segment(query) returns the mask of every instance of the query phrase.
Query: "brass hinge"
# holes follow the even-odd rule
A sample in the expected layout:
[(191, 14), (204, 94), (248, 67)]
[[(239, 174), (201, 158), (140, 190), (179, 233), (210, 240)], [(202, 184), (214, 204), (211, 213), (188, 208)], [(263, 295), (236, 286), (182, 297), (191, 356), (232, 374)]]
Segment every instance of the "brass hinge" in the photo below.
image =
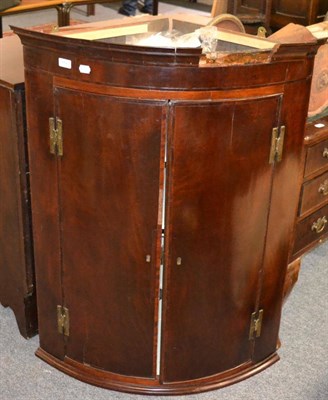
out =
[(286, 129), (285, 125), (280, 127), (277, 127), (273, 128), (272, 133), (271, 147), (270, 154), (269, 163), (272, 164), (276, 161), (276, 162), (280, 162), (282, 160), (282, 156), (284, 143), (284, 140)]
[(63, 139), (62, 126), (62, 122), (63, 121), (58, 118), (51, 118), (53, 117), (49, 118), (49, 123), (50, 145), (50, 153), (55, 155), (62, 156), (63, 156)]
[(61, 335), (62, 334), (66, 336), (69, 336), (69, 327), (70, 329), (69, 322), (69, 309), (63, 306), (57, 305), (57, 315), (58, 331)]
[(249, 333), (249, 340), (253, 340), (256, 337), (260, 337), (261, 333), (262, 325), (263, 314), (263, 310), (262, 309), (257, 312), (253, 312), (251, 316), (250, 330)]

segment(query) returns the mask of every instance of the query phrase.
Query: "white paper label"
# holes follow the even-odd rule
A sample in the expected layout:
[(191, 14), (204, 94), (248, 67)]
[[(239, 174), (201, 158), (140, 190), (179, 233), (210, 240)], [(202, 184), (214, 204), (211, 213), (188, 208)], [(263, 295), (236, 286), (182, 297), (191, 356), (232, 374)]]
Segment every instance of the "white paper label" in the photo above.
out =
[(58, 61), (58, 65), (63, 68), (70, 69), (72, 68), (72, 61), (68, 59), (63, 58), (59, 58)]
[(86, 65), (80, 65), (79, 68), (80, 73), (86, 74), (90, 74), (91, 73), (91, 69), (90, 66)]
[(316, 128), (321, 128), (325, 127), (325, 124), (321, 123), (318, 123), (314, 125)]

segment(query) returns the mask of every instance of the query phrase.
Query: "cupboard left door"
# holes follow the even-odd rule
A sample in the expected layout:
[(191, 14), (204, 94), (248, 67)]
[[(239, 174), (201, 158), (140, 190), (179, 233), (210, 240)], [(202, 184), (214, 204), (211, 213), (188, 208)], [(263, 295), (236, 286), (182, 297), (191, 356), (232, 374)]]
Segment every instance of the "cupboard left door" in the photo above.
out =
[[(56, 193), (50, 193), (56, 196), (56, 209), (58, 220), (58, 239), (57, 244), (60, 254), (55, 261), (59, 279), (54, 285), (60, 285), (59, 321), (61, 314), (68, 313), (69, 329), (57, 333), (62, 339), (63, 350), (62, 357), (99, 369), (122, 375), (154, 379), (156, 375), (158, 288), (158, 272), (160, 261), (159, 243), (161, 234), (160, 217), (161, 199), (160, 192), (161, 172), (162, 124), (163, 102), (136, 101), (125, 97), (116, 97), (85, 90), (81, 91), (57, 86), (54, 90), (54, 115), (50, 121), (54, 131), (52, 139), (62, 137), (62, 143), (55, 143), (44, 151), (53, 151), (52, 168), (56, 168)], [(47, 340), (47, 332), (40, 330), (41, 343)], [(57, 310), (47, 310), (53, 313)]]
[(15, 314), (20, 333), (27, 338), (37, 334), (37, 322), (36, 299), (34, 275), (33, 250), (31, 228), (30, 204), (29, 191), (27, 141), (25, 122), (25, 103), (24, 84), (6, 84), (3, 80), (0, 84), (0, 304), (11, 307)]

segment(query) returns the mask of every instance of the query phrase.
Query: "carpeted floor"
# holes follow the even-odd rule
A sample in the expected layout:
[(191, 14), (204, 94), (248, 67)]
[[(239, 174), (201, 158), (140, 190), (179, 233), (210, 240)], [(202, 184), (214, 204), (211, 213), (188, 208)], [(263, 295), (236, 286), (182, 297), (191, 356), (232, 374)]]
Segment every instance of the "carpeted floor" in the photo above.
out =
[[(157, 399), (226, 400), (328, 400), (328, 241), (304, 257), (299, 281), (285, 306), (283, 314), (280, 335), (282, 346), (279, 352), (282, 360), (265, 371), (239, 384), (216, 391), (196, 395), (175, 397), (152, 397)], [(34, 353), (38, 346), (38, 336), (28, 341), (19, 336), (14, 316), (11, 310), (0, 307), (0, 400), (137, 400), (145, 399), (146, 396), (124, 394), (97, 388), (78, 381), (59, 372), (35, 357)], [(8, 29), (9, 24), (20, 26), (32, 26), (56, 21), (56, 12), (52, 10), (3, 18), (4, 30)], [(102, 20), (121, 17), (116, 13), (120, 2), (104, 6), (96, 5), (96, 17), (86, 17), (85, 7), (75, 7), (70, 15), (74, 19), (89, 21)], [(187, 10), (160, 2), (159, 13), (183, 12)]]

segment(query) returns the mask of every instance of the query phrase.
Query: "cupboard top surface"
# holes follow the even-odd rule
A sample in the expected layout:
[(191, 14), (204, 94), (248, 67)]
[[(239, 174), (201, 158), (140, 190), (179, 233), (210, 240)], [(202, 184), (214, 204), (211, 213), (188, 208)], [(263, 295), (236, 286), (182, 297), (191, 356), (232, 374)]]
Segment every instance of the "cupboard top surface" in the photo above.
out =
[[(25, 67), (30, 68), (75, 80), (109, 85), (119, 87), (128, 87), (167, 90), (225, 90), (267, 86), (303, 79), (310, 76), (312, 67), (304, 65), (306, 59), (314, 56), (318, 46), (316, 42), (297, 44), (276, 44), (260, 39), (260, 47), (264, 43), (269, 43), (269, 48), (262, 47), (250, 52), (246, 47), (242, 55), (238, 52), (230, 51), (226, 63), (204, 63), (205, 56), (201, 53), (201, 48), (167, 48), (147, 47), (109, 43), (98, 40), (88, 40), (30, 31), (18, 27), (13, 30), (19, 35), (25, 47)], [(257, 41), (256, 37), (244, 34), (243, 39)], [(188, 22), (188, 26), (194, 30), (192, 23)], [(110, 28), (113, 22), (108, 22)], [(151, 24), (153, 20), (149, 17)]]

